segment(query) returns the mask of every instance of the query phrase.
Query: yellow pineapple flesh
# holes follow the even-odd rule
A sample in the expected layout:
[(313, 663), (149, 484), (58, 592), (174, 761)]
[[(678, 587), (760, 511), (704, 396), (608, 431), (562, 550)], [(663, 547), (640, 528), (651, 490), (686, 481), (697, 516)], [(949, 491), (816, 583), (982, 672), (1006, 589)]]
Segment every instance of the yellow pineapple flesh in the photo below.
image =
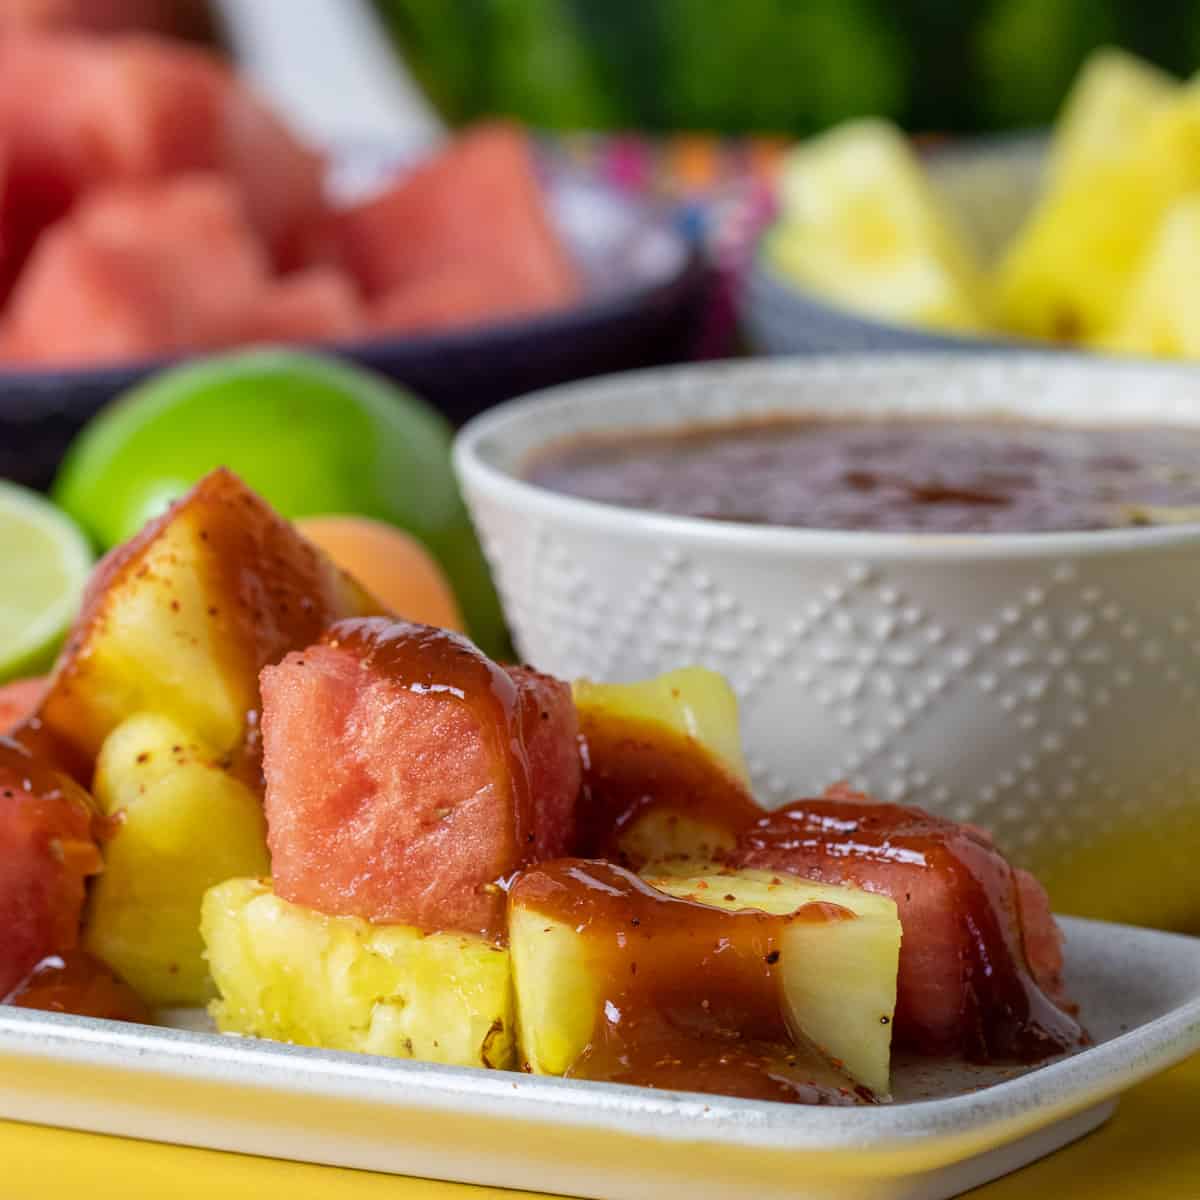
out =
[(1071, 159), (1070, 168), (1053, 177), (1050, 185), (998, 265), (996, 287), (999, 318), (1007, 330), (1031, 336), (1078, 342), (1108, 338), (1120, 320), (1143, 260), (1167, 211), (1177, 200), (1200, 188), (1200, 83), (1176, 88), (1168, 100), (1154, 107), (1126, 140), (1118, 140), (1103, 152), (1096, 149)]
[(1124, 151), (1140, 137), (1153, 117), (1176, 93), (1180, 82), (1169, 73), (1119, 48), (1103, 47), (1093, 52), (1081, 67), (1056, 121), (1048, 170), (1053, 179), (1063, 179), (1097, 161)]
[(889, 898), (844, 885), (828, 885), (758, 870), (716, 870), (706, 875), (686, 877), (650, 877), (647, 882), (665, 893), (732, 911), (747, 908), (783, 916), (811, 903), (830, 903), (851, 910), (857, 919), (829, 924), (796, 922), (787, 929), (781, 963), (790, 1023), (856, 1079), (880, 1096), (889, 1091), (892, 1018), (894, 1014), (901, 930), (896, 904)]
[(1167, 210), (1134, 278), (1114, 329), (1096, 342), (1097, 347), (1120, 352), (1171, 357), (1200, 357), (1200, 194), (1177, 201)]
[[(752, 910), (783, 918), (779, 960), (783, 1002), (790, 1029), (878, 1096), (889, 1090), (891, 1025), (895, 1002), (900, 926), (892, 900), (861, 891), (751, 871), (713, 872), (708, 875), (652, 878), (646, 882), (666, 895), (733, 912)], [(605, 993), (606, 982), (587, 926), (547, 913), (537, 899), (526, 896), (519, 880), (510, 896), (509, 930), (522, 1061), (535, 1073), (566, 1074), (591, 1048), (607, 1004), (615, 999)], [(854, 914), (853, 919), (812, 922), (797, 912), (812, 904), (833, 904)], [(702, 972), (693, 980), (697, 1002), (704, 994), (706, 978)]]
[(146, 714), (125, 720), (106, 740), (98, 760), (94, 786), (97, 803), (112, 820), (112, 835), (103, 845), (104, 869), (93, 885), (84, 921), (84, 946), (107, 963), (152, 1006), (197, 1006), (213, 995), (199, 931), (200, 903), (209, 886), (235, 876), (266, 873), (270, 869), (261, 801), (247, 785), (229, 773), (210, 750), (169, 718)]
[(515, 1063), (513, 1004), (508, 951), (472, 934), (428, 933), (408, 926), (372, 924), (358, 918), (325, 915), (279, 899), (264, 880), (235, 878), (212, 888), (204, 898), (201, 925), (209, 964), (220, 996), (209, 1008), (219, 1030), (329, 1049), (354, 1051), (456, 1065), (507, 1068)]
[(985, 329), (988, 320), (986, 290), (975, 250), (933, 188), (903, 133), (884, 120), (852, 120), (794, 149), (784, 163), (781, 186), (782, 215), (765, 242), (766, 258), (778, 271), (839, 305), (887, 320), (918, 324), (945, 331), (974, 332)]
[[(600, 833), (588, 852), (600, 857), (610, 854), (635, 867), (650, 862), (708, 861), (733, 844), (740, 829), (759, 814), (752, 797), (740, 735), (737, 702), (729, 683), (719, 673), (693, 666), (634, 683), (602, 684), (582, 679), (572, 686), (585, 747), (585, 787), (579, 815), (585, 844), (594, 818)], [(633, 800), (632, 808), (620, 812), (623, 800)]]

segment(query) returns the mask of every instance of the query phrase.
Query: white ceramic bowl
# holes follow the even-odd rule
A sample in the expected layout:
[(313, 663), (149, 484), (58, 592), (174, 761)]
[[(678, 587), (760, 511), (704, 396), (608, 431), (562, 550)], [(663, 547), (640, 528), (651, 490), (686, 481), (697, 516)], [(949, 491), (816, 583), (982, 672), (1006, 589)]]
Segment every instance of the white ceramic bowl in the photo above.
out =
[(456, 444), (457, 469), (493, 567), (520, 652), (535, 665), (566, 678), (631, 679), (696, 661), (726, 673), (738, 693), (748, 756), (759, 799), (772, 806), (844, 778), (889, 800), (913, 803), (989, 827), (1008, 851), (1043, 875), (1062, 911), (1200, 930), (1200, 590), (1200, 525), (1061, 534), (935, 536), (784, 529), (657, 515), (566, 497), (522, 481), (522, 463), (548, 441), (589, 431), (653, 427), (771, 412), (996, 414), (1091, 423), (1164, 421), (1200, 425), (1200, 388), (1191, 369), (1053, 356), (918, 355), (777, 360), (654, 370), (559, 387), (501, 407), (469, 424)]

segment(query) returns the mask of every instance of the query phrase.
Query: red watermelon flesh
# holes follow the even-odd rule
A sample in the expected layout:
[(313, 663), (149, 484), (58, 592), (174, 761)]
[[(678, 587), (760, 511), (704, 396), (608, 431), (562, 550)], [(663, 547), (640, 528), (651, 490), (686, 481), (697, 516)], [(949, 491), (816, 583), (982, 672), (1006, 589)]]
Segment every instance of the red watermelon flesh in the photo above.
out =
[(277, 266), (286, 270), (305, 264), (308, 246), (327, 220), (324, 192), (325, 164), (321, 156), (305, 147), (294, 137), (280, 118), (249, 88), (229, 74), (220, 132), (221, 145), (216, 167), (227, 172), (241, 189), (250, 219), (267, 243)]
[(533, 860), (540, 861), (561, 856), (574, 839), (577, 800), (582, 782), (582, 766), (579, 747), (579, 722), (569, 685), (551, 676), (524, 667), (509, 667), (508, 673), (518, 685), (518, 693), (524, 706), (525, 748), (531, 775)]
[(8, 147), (11, 171), (2, 226), (18, 265), (40, 234), (90, 189), (105, 182), (156, 178), (180, 170), (210, 165), (216, 155), (218, 118), (223, 87), (221, 72), (204, 53), (141, 37), (100, 41), (75, 35), (13, 36), (0, 43), (0, 138)]
[(374, 921), (502, 935), (505, 897), (497, 882), (531, 861), (565, 854), (572, 835), (580, 775), (574, 706), (567, 685), (534, 672), (498, 667), (457, 634), (376, 618), (338, 623), (319, 644), (261, 672), (266, 809), (275, 889), (283, 898), (327, 913), (355, 915)]
[(237, 340), (268, 285), (268, 265), (234, 188), (220, 176), (196, 174), (160, 183), (120, 186), (99, 191), (42, 238), (15, 289), (9, 309), (6, 336), (8, 356), (29, 363), (103, 361), (227, 345)]
[(1007, 1060), (1035, 1061), (1079, 1043), (1082, 1036), (1063, 991), (1061, 937), (1043, 890), (1028, 873), (1014, 871), (987, 837), (975, 829), (910, 808), (876, 802), (840, 787), (820, 798), (798, 800), (770, 814), (745, 833), (729, 857), (729, 865), (785, 872), (828, 883), (846, 883), (889, 896), (897, 903), (903, 930), (895, 1018), (896, 1044), (925, 1053), (962, 1054), (976, 1061)]
[(13, 990), (45, 956), (73, 948), (77, 940), (87, 877), (101, 869), (101, 859), (93, 833), (94, 809), (86, 793), (69, 779), (39, 763), (23, 746), (0, 737), (0, 931), (0, 1000)]
[(150, 35), (126, 35), (100, 39), (84, 35), (44, 34), (0, 39), (0, 142), (8, 146), (11, 176), (1, 225), (17, 266), (29, 252), (39, 234), (93, 188), (108, 183), (159, 179), (185, 171), (210, 170), (227, 173), (243, 196), (251, 219), (278, 259), (287, 260), (291, 245), (324, 216), (321, 158), (304, 148), (214, 54)]
[(371, 327), (381, 332), (394, 333), (413, 333), (469, 326), (499, 319), (510, 319), (536, 311), (538, 306), (524, 307), (519, 298), (514, 298), (508, 283), (502, 274), (489, 277), (486, 264), (458, 263), (444, 267), (435, 273), (412, 279), (395, 287), (374, 304), (371, 311)]
[(0, 736), (8, 733), (26, 720), (34, 715), (48, 687), (48, 681), (42, 677), (14, 681), (0, 687)]
[(457, 269), (468, 268), (497, 288), (492, 299), (505, 303), (490, 314), (553, 309), (571, 304), (581, 291), (578, 274), (550, 221), (535, 172), (529, 140), (515, 125), (495, 123), (476, 127), (383, 194), (334, 216), (334, 236), (344, 264), (370, 298), (385, 297), (418, 280), (436, 278)]
[(328, 268), (314, 267), (294, 274), (271, 284), (249, 314), (241, 336), (252, 342), (289, 342), (330, 340), (354, 336), (363, 326), (362, 304), (351, 282), (339, 272)]

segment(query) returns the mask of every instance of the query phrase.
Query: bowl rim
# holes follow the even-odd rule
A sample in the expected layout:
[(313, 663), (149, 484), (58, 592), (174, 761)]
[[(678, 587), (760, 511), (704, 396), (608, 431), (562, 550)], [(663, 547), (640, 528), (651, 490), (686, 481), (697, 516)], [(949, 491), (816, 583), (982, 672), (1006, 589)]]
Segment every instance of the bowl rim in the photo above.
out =
[[(594, 531), (768, 557), (778, 555), (819, 555), (852, 558), (983, 561), (1009, 557), (1064, 558), (1200, 546), (1200, 521), (1165, 525), (1081, 531), (993, 533), (927, 533), (825, 529), (766, 525), (653, 512), (567, 495), (525, 480), (513, 467), (498, 462), (512, 438), (540, 425), (548, 415), (590, 410), (601, 419), (580, 422), (570, 436), (630, 427), (604, 421), (605, 399), (646, 388), (669, 387), (673, 395), (708, 396), (728, 384), (827, 376), (830, 382), (874, 375), (925, 373), (934, 378), (948, 368), (984, 374), (1035, 372), (1088, 375), (1126, 374), (1158, 379), (1184, 393), (1198, 391), (1197, 376), (1192, 365), (1065, 355), (1056, 352), (991, 354), (978, 351), (900, 351), (801, 355), (648, 368), (557, 385), (503, 403), (472, 419), (457, 433), (453, 450), (454, 467), (471, 508), (476, 493), (509, 508)], [(680, 426), (677, 418), (637, 428), (670, 429)], [(928, 415), (953, 420), (956, 415), (932, 406)], [(1026, 420), (1039, 419), (1016, 408), (1007, 415)], [(1190, 424), (1176, 417), (1157, 419), (1165, 425)], [(736, 418), (736, 409), (724, 411), (718, 420)], [(560, 440), (560, 436), (546, 437), (542, 446)], [(1085, 418), (1062, 424), (1090, 425)], [(526, 462), (534, 449), (525, 448), (521, 456)], [(1200, 429), (1200, 406), (1193, 421)], [(793, 412), (813, 411), (798, 405)]]

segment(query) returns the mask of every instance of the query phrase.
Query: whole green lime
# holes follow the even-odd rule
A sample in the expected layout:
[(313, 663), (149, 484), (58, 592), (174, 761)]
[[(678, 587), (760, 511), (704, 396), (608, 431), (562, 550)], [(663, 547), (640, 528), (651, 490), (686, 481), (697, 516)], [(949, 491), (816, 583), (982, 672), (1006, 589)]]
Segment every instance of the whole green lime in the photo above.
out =
[(454, 586), (474, 638), (490, 654), (504, 651), (504, 625), (490, 577), (453, 476), (450, 463), (451, 429), (442, 417), (417, 397), (377, 375), (333, 359), (287, 350), (257, 350), (221, 356), (165, 371), (123, 395), (98, 414), (76, 438), (52, 488), (54, 497), (105, 550), (127, 539), (210, 470), (226, 465), (288, 518), (337, 513), (364, 515), (393, 523), (421, 539), (441, 562)]

